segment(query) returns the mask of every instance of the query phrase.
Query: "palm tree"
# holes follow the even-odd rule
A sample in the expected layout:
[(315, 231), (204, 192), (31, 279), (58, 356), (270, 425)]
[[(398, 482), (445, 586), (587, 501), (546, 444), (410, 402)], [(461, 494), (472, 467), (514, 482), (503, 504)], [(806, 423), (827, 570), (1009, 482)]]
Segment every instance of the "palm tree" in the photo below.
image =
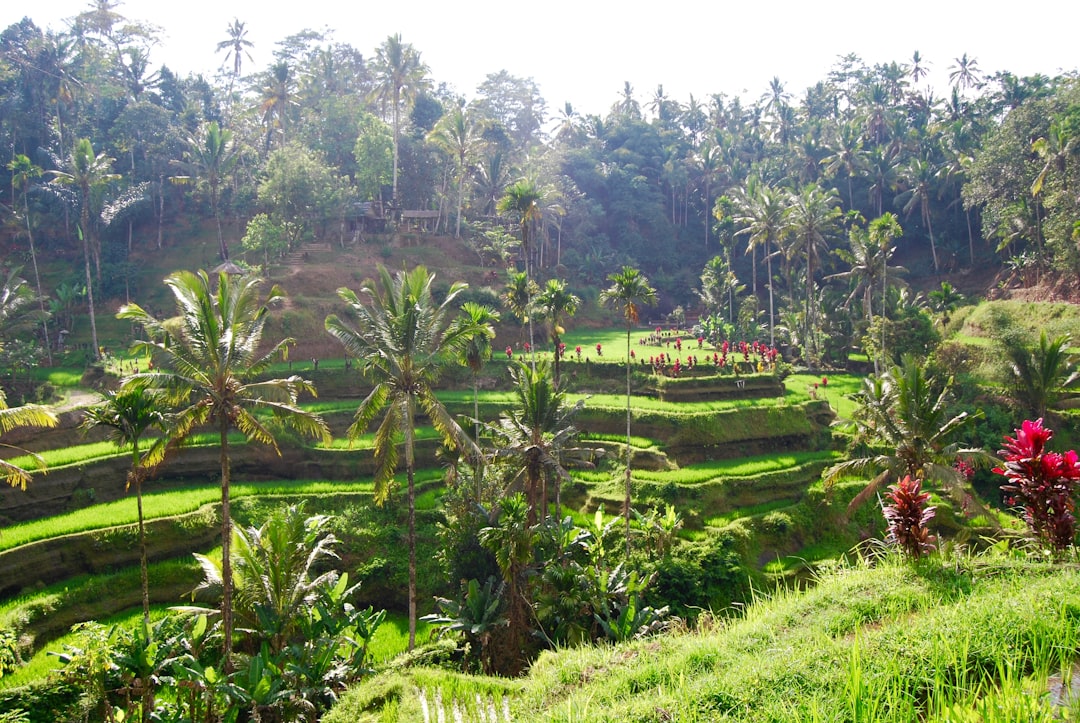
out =
[(966, 481), (953, 465), (958, 456), (974, 461), (987, 462), (994, 460), (981, 449), (960, 449), (954, 440), (959, 431), (982, 416), (981, 410), (972, 415), (965, 412), (950, 416), (949, 407), (951, 379), (941, 382), (926, 373), (925, 369), (912, 355), (905, 355), (900, 363), (881, 375), (866, 378), (857, 397), (859, 405), (853, 416), (856, 431), (854, 442), (866, 451), (860, 456), (834, 465), (824, 472), (823, 481), (828, 486), (845, 477), (874, 475), (867, 487), (854, 498), (848, 509), (853, 510), (870, 498), (891, 479), (899, 480), (906, 476), (926, 481), (936, 481), (955, 493)]
[(246, 24), (235, 18), (227, 27), (228, 38), (217, 43), (217, 52), (226, 51), (225, 64), (232, 58), (233, 64), (233, 79), (237, 78), (241, 75), (242, 57), (246, 55), (248, 59), (253, 60), (249, 50), (254, 44), (246, 38), (247, 34)]
[(848, 209), (854, 209), (852, 180), (863, 167), (863, 137), (859, 128), (853, 123), (845, 123), (838, 127), (829, 145), (829, 154), (820, 161), (826, 172), (832, 177), (836, 177), (842, 169), (845, 173), (848, 193)]
[(260, 109), (266, 129), (265, 150), (270, 151), (275, 130), (280, 130), (280, 146), (285, 147), (290, 105), (296, 105), (292, 98), (294, 81), (291, 70), (287, 62), (282, 60), (271, 67), (264, 86), (261, 91)]
[(942, 281), (939, 288), (929, 292), (928, 299), (931, 309), (936, 312), (942, 314), (942, 325), (943, 329), (948, 326), (951, 312), (955, 310), (964, 300), (964, 296), (948, 281)]
[[(56, 415), (44, 407), (32, 404), (15, 407), (8, 407), (6, 403), (6, 396), (0, 388), (0, 435), (17, 428), (24, 427), (54, 427), (58, 422)], [(19, 487), (24, 490), (31, 479), (31, 473), (0, 457), (0, 477), (13, 487)], [(31, 453), (36, 459), (39, 467), (44, 468), (44, 464), (39, 455)], [(0, 446), (11, 449), (10, 445), (0, 443)]]
[(523, 479), (525, 496), (528, 504), (528, 525), (547, 515), (549, 480), (554, 479), (557, 515), (561, 509), (561, 481), (567, 477), (566, 465), (588, 466), (594, 451), (572, 446), (579, 431), (571, 423), (572, 417), (584, 407), (584, 400), (580, 400), (571, 407), (566, 404), (565, 392), (553, 383), (550, 369), (545, 360), (532, 366), (518, 360), (510, 369), (516, 403), (494, 423), (483, 425), (493, 441), (492, 453), (495, 461), (509, 461), (515, 465), (512, 483)]
[[(525, 287), (531, 293), (532, 271), (532, 259), (535, 252), (534, 245), (535, 229), (540, 220), (543, 196), (535, 181), (523, 177), (506, 188), (504, 196), (499, 200), (498, 209), (500, 213), (508, 213), (516, 219), (519, 226), (525, 265), (526, 279), (531, 283)], [(535, 351), (532, 320), (530, 315), (529, 320), (529, 336), (530, 348)], [(528, 306), (531, 307), (531, 294)]]
[[(493, 324), (498, 323), (501, 319), (499, 312), (487, 306), (473, 302), (465, 302), (462, 306), (462, 317), (460, 321), (476, 330), (475, 334), (471, 335), (463, 351), (463, 360), (472, 373), (474, 397), (474, 440), (479, 441), (480, 427), (478, 401), (478, 376), (484, 365), (491, 358), (491, 341), (495, 335)], [(477, 500), (480, 494), (480, 464), (479, 459), (476, 466)]]
[(978, 65), (977, 59), (968, 57), (966, 52), (961, 57), (954, 59), (954, 64), (950, 66), (949, 79), (951, 85), (961, 90), (978, 86), (981, 81), (982, 75)]
[(217, 274), (216, 289), (206, 271), (195, 273), (183, 271), (169, 275), (164, 282), (175, 298), (177, 317), (161, 322), (136, 304), (122, 306), (117, 316), (142, 326), (149, 339), (135, 342), (134, 352), (151, 355), (156, 368), (130, 376), (124, 383), (130, 387), (160, 390), (163, 403), (179, 407), (169, 424), (170, 445), (180, 445), (198, 427), (209, 425), (219, 434), (221, 468), (223, 571), (222, 617), (226, 666), (231, 670), (233, 621), (231, 555), (232, 527), (230, 507), (230, 455), (228, 437), (230, 429), (238, 429), (248, 440), (270, 445), (278, 451), (273, 429), (257, 413), (265, 412), (304, 435), (327, 440), (331, 434), (320, 416), (300, 409), (296, 403), (301, 392), (316, 393), (313, 384), (299, 377), (263, 379), (273, 360), (284, 355), (293, 340), (287, 338), (265, 345), (261, 342), (271, 305), (285, 298), (278, 286), (271, 288), (265, 301), (260, 299), (258, 277)]
[(426, 87), (428, 68), (420, 59), (420, 53), (410, 44), (403, 42), (400, 33), (388, 37), (376, 51), (376, 57), (372, 65), (375, 82), (374, 95), (385, 110), (387, 103), (391, 108), (393, 135), (393, 183), (392, 197), (396, 204), (398, 200), (399, 147), (401, 126), (401, 116), (405, 106), (418, 95), (421, 90)]
[(215, 219), (219, 242), (219, 251), (222, 261), (229, 261), (228, 249), (224, 241), (218, 209), (219, 189), (223, 180), (237, 164), (239, 156), (237, 148), (231, 144), (233, 134), (230, 130), (221, 128), (215, 120), (201, 126), (198, 132), (187, 137), (183, 161), (177, 162), (186, 175), (174, 177), (174, 181), (183, 182), (198, 178), (206, 184), (210, 192), (211, 209)]
[[(777, 244), (784, 233), (787, 213), (784, 194), (777, 189), (759, 182), (748, 183), (744, 192), (737, 195), (736, 200), (740, 215), (735, 218), (735, 222), (745, 226), (734, 235), (748, 235), (747, 253), (756, 256), (756, 250), (759, 246), (763, 248), (767, 265), (769, 300), (769, 314), (770, 346), (775, 346), (774, 328), (775, 324), (772, 260), (773, 254), (772, 247)], [(756, 282), (753, 293), (756, 299)]]
[(625, 265), (620, 271), (609, 275), (608, 280), (613, 284), (601, 292), (599, 299), (601, 305), (620, 308), (627, 326), (626, 380), (627, 405), (626, 409), (627, 435), (624, 512), (626, 524), (627, 555), (629, 555), (631, 497), (631, 370), (630, 337), (633, 326), (639, 321), (640, 305), (654, 305), (657, 301), (656, 292), (647, 279), (639, 270)]
[(34, 181), (43, 175), (43, 170), (29, 159), (26, 155), (18, 154), (7, 165), (8, 170), (12, 172), (12, 184), (13, 190), (17, 188), (21, 193), (23, 205), (23, 211), (38, 300), (42, 314), (42, 326), (48, 364), (52, 366), (51, 346), (49, 336), (47, 313), (45, 306), (45, 297), (42, 292), (33, 233), (31, 216), (28, 199), (30, 190)]
[(426, 414), (447, 443), (453, 443), (460, 449), (472, 449), (470, 442), (436, 396), (433, 387), (444, 368), (459, 358), (469, 341), (482, 330), (468, 323), (450, 323), (457, 297), (468, 285), (455, 281), (440, 304), (436, 302), (431, 289), (435, 276), (422, 266), (392, 274), (380, 264), (377, 281), (365, 281), (358, 294), (344, 287), (337, 293), (354, 314), (355, 326), (332, 314), (325, 321), (326, 330), (343, 345), (347, 353), (358, 360), (361, 371), (375, 387), (360, 404), (348, 433), (351, 440), (362, 434), (379, 414), (384, 412), (375, 437), (375, 501), (383, 505), (392, 493), (393, 476), (398, 462), (397, 439), (403, 439), (407, 485), (407, 543), (409, 550), (409, 649), (415, 645), (416, 607), (416, 554), (414, 460), (415, 419), (418, 409)]
[(791, 194), (787, 229), (792, 242), (788, 253), (801, 253), (805, 262), (805, 281), (806, 291), (804, 317), (804, 340), (809, 354), (813, 348), (813, 306), (812, 301), (816, 264), (838, 227), (841, 214), (835, 189), (824, 190), (816, 184), (808, 184), (797, 193)]
[[(532, 299), (541, 292), (539, 286), (531, 280), (525, 271), (509, 273), (507, 282), (500, 297), (506, 309), (524, 324), (530, 324), (530, 329), (535, 311)], [(533, 348), (530, 340), (530, 351)]]
[(149, 625), (149, 599), (146, 544), (142, 494), (142, 483), (154, 463), (161, 460), (161, 441), (165, 437), (159, 437), (156, 449), (152, 448), (146, 459), (140, 458), (140, 442), (147, 432), (154, 430), (164, 434), (166, 430), (166, 420), (159, 398), (138, 386), (116, 392), (106, 392), (104, 402), (87, 409), (82, 424), (85, 429), (106, 428), (111, 439), (119, 448), (130, 447), (132, 456), (131, 468), (127, 476), (127, 490), (134, 484), (137, 502), (138, 529), (140, 550), (140, 571), (144, 622)]
[(1063, 335), (1051, 339), (1042, 329), (1038, 345), (1030, 349), (1018, 343), (1006, 343), (1006, 354), (1009, 366), (1009, 375), (1019, 402), (1027, 406), (1036, 418), (1044, 418), (1049, 410), (1065, 400), (1075, 396), (1080, 386), (1080, 367), (1075, 356), (1069, 352), (1072, 341), (1071, 336)]
[(573, 316), (581, 303), (581, 299), (569, 291), (566, 282), (558, 279), (550, 279), (537, 298), (535, 304), (538, 316), (548, 324), (554, 349), (554, 375), (556, 387), (560, 384), (561, 337), (564, 332), (563, 323), (565, 318)]
[(930, 242), (935, 273), (940, 271), (939, 262), (931, 219), (931, 202), (934, 196), (933, 184), (937, 176), (937, 170), (926, 160), (915, 158), (904, 167), (901, 172), (901, 181), (906, 188), (896, 199), (896, 204), (901, 204), (905, 214), (909, 216), (916, 206), (919, 208), (922, 220), (928, 231)]
[(83, 247), (87, 297), (94, 358), (99, 360), (101, 355), (97, 334), (90, 261), (92, 254), (100, 277), (99, 249), (94, 226), (91, 221), (91, 208), (94, 194), (105, 185), (119, 179), (120, 175), (110, 172), (114, 159), (104, 154), (95, 154), (90, 139), (82, 138), (77, 140), (65, 165), (65, 170), (51, 171), (57, 183), (74, 186), (78, 193), (80, 213), (79, 234)]
[(457, 199), (455, 237), (460, 237), (462, 208), (464, 201), (464, 181), (481, 141), (480, 130), (471, 113), (459, 103), (439, 120), (429, 137), (435, 145), (453, 158), (457, 172)]
[[(895, 214), (888, 212), (871, 221), (868, 230), (869, 238), (884, 252), (884, 264), (882, 268), (881, 281), (882, 294), (881, 299), (882, 316), (883, 322), (886, 315), (886, 307), (888, 291), (890, 284), (890, 270), (906, 273), (906, 269), (902, 267), (890, 267), (888, 261), (895, 250), (893, 242), (902, 236), (903, 230)], [(888, 357), (886, 351), (886, 324), (882, 323), (881, 348), (881, 362), (883, 365)], [(878, 373), (878, 358), (875, 356), (875, 373)]]

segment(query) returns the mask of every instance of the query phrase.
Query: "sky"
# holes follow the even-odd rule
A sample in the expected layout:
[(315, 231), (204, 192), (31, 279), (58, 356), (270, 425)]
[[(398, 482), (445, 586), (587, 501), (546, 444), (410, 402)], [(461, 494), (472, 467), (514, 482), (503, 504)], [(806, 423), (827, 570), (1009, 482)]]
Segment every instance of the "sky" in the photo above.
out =
[[(1032, 7), (1022, 3), (909, 0), (902, 3), (837, 0), (815, 3), (796, 1), (671, 0), (667, 2), (607, 3), (587, 0), (516, 4), (486, 0), (352, 0), (305, 0), (290, 3), (238, 0), (125, 0), (115, 9), (129, 19), (152, 23), (161, 29), (162, 42), (150, 52), (154, 66), (164, 63), (182, 76), (190, 72), (214, 75), (226, 57), (214, 50), (234, 17), (246, 23), (254, 62), (244, 58), (244, 72), (267, 67), (276, 42), (303, 29), (331, 30), (334, 41), (349, 43), (368, 58), (385, 38), (398, 32), (420, 52), (435, 81), (448, 83), (458, 94), (471, 99), (486, 75), (503, 69), (516, 76), (535, 79), (552, 115), (570, 101), (578, 113), (606, 113), (629, 81), (643, 107), (661, 83), (667, 96), (685, 103), (691, 94), (704, 103), (713, 92), (754, 100), (764, 94), (772, 77), (778, 77), (795, 100), (807, 87), (824, 78), (839, 57), (853, 53), (867, 64), (908, 61), (917, 49), (932, 71), (927, 81), (941, 94), (947, 88), (949, 69), (962, 54), (975, 58), (986, 76), (1003, 69), (1018, 75), (1075, 71), (1080, 65), (1080, 51), (1075, 39), (1080, 7), (1075, 0), (1046, 0)], [(88, 0), (46, 0), (35, 4), (9, 0), (0, 6), (0, 28), (29, 16), (39, 27), (63, 30), (66, 20), (91, 7)]]

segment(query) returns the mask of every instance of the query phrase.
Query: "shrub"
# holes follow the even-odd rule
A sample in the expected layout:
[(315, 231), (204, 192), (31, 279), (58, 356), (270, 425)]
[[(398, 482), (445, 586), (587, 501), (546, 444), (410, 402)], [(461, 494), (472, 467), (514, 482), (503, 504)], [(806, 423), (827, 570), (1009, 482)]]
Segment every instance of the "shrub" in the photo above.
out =
[(1072, 544), (1075, 534), (1074, 500), (1073, 495), (1080, 481), (1080, 462), (1074, 449), (1063, 454), (1047, 451), (1046, 446), (1054, 434), (1052, 430), (1043, 427), (1041, 418), (1034, 421), (1025, 420), (1014, 436), (1005, 438), (1005, 448), (998, 453), (1005, 459), (1004, 467), (994, 468), (995, 473), (1005, 476), (1008, 481), (1000, 487), (1008, 496), (1008, 504), (1022, 508), (1024, 519), (1033, 535), (1041, 542), (1058, 551), (1063, 550)]
[(931, 495), (921, 492), (921, 480), (905, 476), (898, 484), (890, 486), (887, 497), (892, 503), (883, 507), (883, 513), (888, 525), (887, 543), (898, 547), (911, 557), (917, 558), (933, 550), (935, 539), (929, 532), (927, 525), (934, 516), (937, 508), (924, 506)]

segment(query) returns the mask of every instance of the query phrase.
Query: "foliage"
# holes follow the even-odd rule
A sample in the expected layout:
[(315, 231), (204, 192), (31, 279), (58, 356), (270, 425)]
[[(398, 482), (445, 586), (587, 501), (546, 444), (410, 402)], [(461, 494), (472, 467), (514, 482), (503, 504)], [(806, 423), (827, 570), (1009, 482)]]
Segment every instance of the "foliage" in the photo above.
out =
[(1014, 436), (1005, 438), (1005, 448), (999, 452), (1004, 461), (1004, 466), (995, 468), (993, 472), (1005, 476), (1008, 481), (1000, 486), (1009, 504), (1023, 509), (1023, 516), (1031, 532), (1038, 541), (1059, 552), (1072, 545), (1075, 537), (1074, 494), (1080, 482), (1080, 462), (1074, 449), (1062, 454), (1048, 451), (1046, 446), (1053, 436), (1053, 431), (1042, 426), (1042, 418), (1034, 421), (1025, 420), (1020, 428), (1015, 430)]
[[(25, 427), (51, 427), (56, 425), (58, 421), (54, 413), (38, 405), (26, 405), (14, 407), (7, 407), (5, 393), (0, 389), (0, 435), (16, 428)], [(8, 484), (25, 489), (27, 484), (30, 480), (30, 474), (16, 463), (5, 459), (0, 459), (0, 475)], [(39, 455), (31, 454), (37, 461), (40, 467), (45, 464)], [(11, 448), (6, 443), (3, 447)]]
[[(873, 476), (869, 485), (852, 501), (849, 510), (863, 503), (888, 479), (907, 476), (943, 485), (957, 495), (966, 483), (952, 464), (958, 456), (970, 461), (988, 461), (982, 450), (962, 449), (954, 440), (962, 429), (981, 416), (980, 412), (952, 414), (950, 408), (951, 379), (943, 380), (928, 376), (924, 366), (914, 356), (904, 356), (901, 365), (893, 367), (881, 375), (868, 377), (856, 397), (859, 405), (852, 419), (855, 429), (853, 441), (853, 458), (835, 465), (825, 472), (824, 479), (827, 485), (845, 477), (856, 475)], [(964, 495), (966, 502), (974, 502), (970, 495)]]
[(1049, 339), (1046, 330), (1041, 330), (1038, 345), (1030, 349), (1021, 344), (1018, 340), (1006, 337), (1004, 341), (1008, 360), (1009, 377), (1017, 399), (1039, 418), (1045, 417), (1050, 409), (1058, 407), (1064, 402), (1074, 397), (1080, 387), (1080, 367), (1074, 354), (1069, 352), (1072, 339), (1068, 334)]
[(921, 480), (906, 476), (897, 483), (890, 486), (886, 498), (892, 504), (883, 504), (882, 511), (888, 526), (888, 534), (886, 542), (899, 548), (912, 558), (918, 558), (934, 549), (935, 537), (929, 533), (928, 525), (935, 515), (935, 508), (924, 506), (930, 498), (929, 493), (921, 492)]

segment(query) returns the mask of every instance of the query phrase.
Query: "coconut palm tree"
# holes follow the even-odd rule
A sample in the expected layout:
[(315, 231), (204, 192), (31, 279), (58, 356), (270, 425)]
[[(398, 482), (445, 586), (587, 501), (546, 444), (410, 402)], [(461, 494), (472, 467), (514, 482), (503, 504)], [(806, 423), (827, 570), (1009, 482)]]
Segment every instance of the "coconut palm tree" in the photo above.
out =
[(550, 279), (535, 300), (537, 315), (548, 324), (551, 339), (554, 349), (554, 376), (556, 387), (560, 384), (561, 353), (560, 348), (562, 335), (565, 331), (563, 324), (566, 318), (573, 316), (582, 300), (576, 295), (569, 291), (566, 282), (559, 279)]
[(639, 270), (625, 265), (620, 271), (609, 275), (608, 280), (612, 282), (611, 286), (601, 292), (599, 299), (601, 305), (620, 308), (627, 326), (626, 381), (627, 405), (626, 410), (627, 434), (624, 511), (626, 526), (626, 549), (629, 556), (631, 497), (631, 371), (630, 337), (633, 326), (639, 321), (640, 305), (654, 305), (657, 301), (655, 289), (649, 285), (649, 281)]
[[(57, 417), (49, 410), (41, 406), (30, 404), (17, 407), (8, 407), (6, 403), (6, 396), (0, 388), (0, 435), (17, 428), (24, 427), (54, 427), (58, 422)], [(5, 459), (0, 458), (0, 477), (13, 487), (17, 486), (24, 490), (31, 478), (30, 473)], [(44, 469), (44, 462), (38, 455), (31, 453), (35, 457), (39, 467)], [(12, 449), (11, 445), (0, 444), (0, 446)]]
[(1015, 343), (1006, 343), (1006, 349), (1009, 377), (1018, 400), (1029, 409), (1036, 418), (1044, 418), (1048, 411), (1066, 400), (1076, 396), (1080, 388), (1080, 366), (1075, 355), (1069, 352), (1072, 341), (1071, 335), (1063, 335), (1050, 339), (1043, 329), (1037, 345), (1031, 348)]
[(45, 305), (45, 297), (42, 292), (33, 233), (33, 227), (29, 204), (29, 193), (35, 181), (43, 175), (43, 170), (29, 159), (26, 155), (16, 154), (12, 161), (7, 164), (7, 168), (12, 174), (11, 180), (13, 189), (18, 189), (22, 198), (23, 212), (37, 295), (42, 316), (41, 321), (48, 364), (52, 366), (52, 352), (49, 335), (47, 312)]
[[(476, 333), (471, 335), (463, 351), (463, 361), (472, 373), (474, 397), (474, 440), (479, 440), (480, 428), (478, 401), (478, 376), (484, 365), (490, 358), (492, 350), (491, 341), (495, 335), (493, 324), (498, 323), (501, 317), (499, 312), (487, 306), (473, 302), (465, 302), (462, 306), (462, 318), (458, 321), (475, 329)], [(480, 472), (481, 468), (479, 458), (476, 467), (477, 494), (479, 499)]]
[(219, 273), (215, 284), (204, 270), (197, 273), (182, 271), (169, 275), (164, 281), (175, 299), (177, 317), (162, 322), (134, 303), (121, 307), (117, 317), (141, 325), (149, 338), (133, 344), (135, 353), (151, 355), (155, 368), (126, 378), (125, 386), (159, 391), (164, 403), (178, 408), (169, 423), (170, 445), (181, 445), (196, 428), (209, 426), (219, 434), (221, 471), (223, 571), (222, 616), (226, 665), (231, 669), (233, 618), (231, 556), (232, 528), (230, 505), (230, 452), (227, 433), (237, 428), (248, 440), (270, 445), (278, 451), (274, 431), (258, 413), (262, 412), (308, 436), (328, 441), (330, 433), (322, 418), (296, 406), (301, 392), (315, 393), (314, 385), (298, 376), (268, 379), (264, 377), (274, 359), (284, 356), (293, 339), (287, 338), (264, 345), (263, 335), (271, 304), (281, 301), (285, 294), (275, 285), (263, 301), (259, 295), (260, 278)]
[(902, 205), (903, 211), (908, 216), (918, 206), (922, 221), (928, 232), (930, 242), (935, 273), (940, 272), (940, 267), (933, 230), (931, 215), (931, 202), (935, 195), (934, 185), (939, 171), (929, 162), (915, 157), (901, 170), (900, 181), (906, 189), (896, 198), (897, 205)]
[(941, 381), (927, 374), (925, 368), (912, 355), (905, 355), (900, 364), (879, 375), (873, 375), (863, 380), (863, 387), (857, 395), (858, 407), (853, 416), (855, 431), (854, 445), (865, 451), (859, 456), (832, 466), (822, 474), (827, 487), (841, 479), (853, 477), (870, 478), (870, 484), (851, 501), (848, 510), (853, 510), (870, 498), (891, 479), (898, 481), (905, 476), (936, 483), (956, 494), (967, 482), (953, 464), (958, 457), (974, 462), (993, 462), (993, 458), (980, 449), (962, 449), (954, 441), (959, 432), (982, 416), (981, 412), (950, 415), (949, 408), (951, 380)]
[(437, 303), (431, 290), (435, 275), (422, 266), (392, 274), (380, 264), (377, 280), (364, 282), (358, 294), (347, 288), (338, 288), (338, 294), (352, 312), (353, 324), (332, 314), (325, 321), (326, 330), (343, 345), (348, 354), (357, 359), (361, 372), (375, 386), (358, 408), (348, 434), (351, 440), (363, 433), (379, 414), (383, 414), (375, 439), (375, 501), (383, 505), (393, 492), (393, 477), (398, 464), (398, 439), (403, 440), (407, 481), (407, 543), (409, 550), (409, 649), (415, 645), (416, 607), (415, 453), (415, 415), (421, 409), (447, 442), (461, 449), (472, 450), (474, 446), (434, 394), (433, 386), (445, 368), (459, 358), (470, 340), (484, 330), (470, 323), (451, 323), (457, 297), (468, 285), (455, 281), (442, 301)]
[(219, 251), (222, 261), (229, 261), (228, 248), (224, 242), (218, 205), (220, 187), (223, 181), (236, 165), (239, 159), (239, 154), (236, 146), (232, 144), (232, 132), (219, 126), (215, 120), (202, 125), (197, 132), (188, 136), (184, 153), (184, 160), (177, 163), (185, 175), (176, 176), (173, 180), (180, 183), (200, 180), (205, 183), (209, 190), (212, 213), (216, 222), (219, 245)]
[(235, 18), (227, 27), (228, 38), (217, 43), (216, 52), (226, 51), (225, 64), (231, 59), (233, 63), (233, 80), (241, 75), (242, 61), (243, 55), (252, 61), (252, 57), (249, 48), (254, 46), (253, 42), (247, 39), (247, 33), (246, 24)]
[(516, 403), (495, 422), (483, 425), (493, 444), (492, 455), (495, 462), (506, 462), (514, 466), (511, 484), (522, 483), (528, 506), (528, 522), (530, 526), (547, 515), (548, 483), (554, 480), (557, 513), (561, 506), (561, 482), (568, 477), (566, 466), (589, 467), (594, 451), (573, 446), (578, 432), (570, 420), (585, 406), (582, 399), (572, 406), (567, 406), (565, 393), (554, 384), (550, 368), (545, 360), (533, 365), (518, 361), (510, 369)]
[(481, 129), (469, 109), (463, 107), (463, 102), (456, 105), (439, 120), (429, 137), (434, 144), (453, 159), (457, 173), (457, 193), (455, 237), (461, 237), (461, 218), (465, 192), (465, 180), (481, 142)]
[(102, 153), (96, 155), (89, 139), (83, 138), (76, 141), (66, 162), (64, 170), (52, 171), (56, 183), (73, 186), (77, 191), (80, 211), (79, 236), (82, 242), (85, 268), (86, 289), (94, 358), (100, 359), (101, 354), (98, 342), (90, 263), (92, 255), (97, 267), (97, 274), (100, 279), (100, 255), (95, 227), (92, 222), (91, 209), (95, 194), (105, 185), (119, 179), (120, 175), (110, 172), (114, 159)]
[(795, 255), (801, 254), (805, 264), (805, 282), (804, 339), (808, 354), (812, 354), (814, 321), (813, 312), (815, 306), (812, 302), (815, 273), (822, 253), (827, 247), (829, 241), (838, 229), (841, 214), (835, 189), (824, 190), (816, 184), (808, 184), (797, 193), (790, 194), (787, 231), (790, 239), (789, 253)]
[[(769, 298), (769, 314), (770, 346), (775, 346), (775, 315), (772, 266), (773, 248), (779, 241), (785, 230), (786, 218), (786, 206), (784, 194), (779, 190), (759, 182), (747, 183), (745, 191), (736, 195), (736, 202), (740, 215), (735, 218), (735, 222), (745, 227), (734, 234), (748, 236), (747, 252), (755, 259), (757, 247), (763, 247), (767, 266)], [(753, 293), (756, 300), (756, 282)]]
[(420, 60), (420, 54), (411, 44), (403, 42), (400, 33), (387, 38), (377, 49), (372, 68), (376, 85), (373, 94), (385, 110), (386, 106), (390, 105), (393, 131), (393, 158), (392, 197), (396, 204), (398, 200), (399, 149), (402, 113), (406, 107), (428, 83), (427, 77), (428, 67)]
[(140, 573), (144, 622), (149, 625), (149, 598), (146, 543), (142, 493), (142, 482), (155, 464), (161, 461), (164, 436), (160, 436), (145, 459), (140, 456), (140, 442), (148, 432), (156, 431), (164, 435), (166, 428), (165, 412), (158, 397), (137, 386), (115, 392), (106, 391), (104, 403), (87, 408), (82, 425), (84, 429), (105, 428), (112, 440), (120, 448), (131, 447), (131, 467), (127, 476), (127, 489), (134, 485), (136, 494), (140, 556)]

